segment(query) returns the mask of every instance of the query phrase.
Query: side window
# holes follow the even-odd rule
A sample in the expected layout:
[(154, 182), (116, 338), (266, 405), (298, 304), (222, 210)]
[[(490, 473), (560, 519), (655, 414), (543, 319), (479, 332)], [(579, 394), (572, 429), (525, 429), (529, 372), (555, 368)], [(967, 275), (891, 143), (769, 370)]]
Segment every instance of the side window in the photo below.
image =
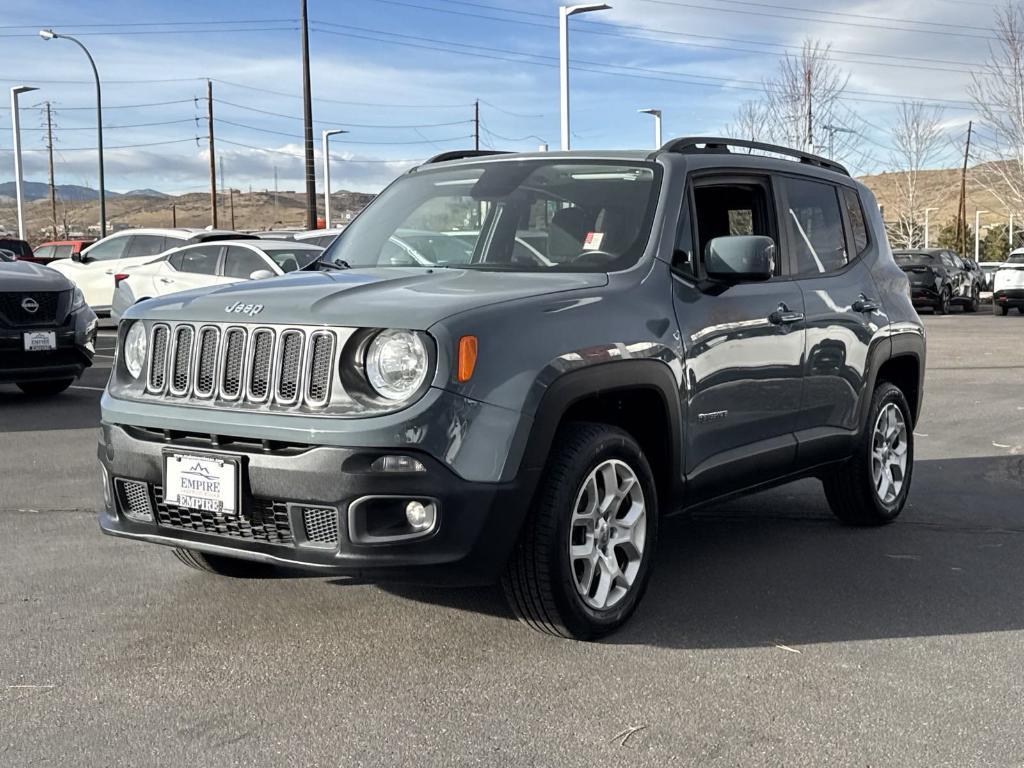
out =
[(127, 236), (119, 236), (109, 238), (98, 243), (90, 249), (87, 255), (89, 259), (99, 261), (111, 260), (121, 258), (129, 239)]
[(54, 250), (54, 246), (41, 246), (35, 250), (33, 254), (35, 258), (49, 259), (53, 258)]
[(856, 256), (861, 255), (869, 244), (869, 237), (863, 208), (858, 193), (854, 189), (843, 187), (842, 192), (852, 232)]
[(52, 257), (55, 259), (66, 259), (71, 257), (73, 249), (73, 246), (69, 244), (59, 245), (53, 246), (53, 253)]
[(255, 252), (247, 248), (236, 246), (229, 246), (225, 254), (224, 275), (228, 277), (244, 279), (248, 279), (252, 273), (258, 270), (270, 270), (264, 259)]
[(179, 251), (170, 255), (167, 259), (168, 264), (176, 271), (182, 271), (182, 264), (184, 256), (183, 252)]
[[(698, 184), (693, 191), (696, 222), (696, 258), (703, 262), (709, 242), (717, 237), (758, 235), (769, 237), (778, 242), (769, 204), (769, 193), (767, 185), (752, 182), (732, 184)], [(694, 271), (695, 263), (687, 263), (683, 252), (693, 250), (688, 244), (691, 236), (685, 231), (680, 237), (676, 267), (686, 271)], [(776, 275), (781, 274), (781, 262), (776, 264)]]
[(182, 272), (197, 274), (215, 275), (221, 247), (220, 245), (208, 245), (188, 249), (181, 252), (181, 266), (176, 268)]
[(941, 253), (941, 260), (944, 267), (951, 270), (955, 268), (953, 260), (951, 256), (948, 252)]
[(786, 209), (783, 216), (790, 246), (796, 255), (796, 270), (798, 275), (821, 274), (840, 269), (848, 263), (844, 232), (837, 190), (833, 185), (804, 179), (782, 178), (780, 182), (786, 202)]
[(142, 257), (159, 254), (166, 249), (165, 240), (164, 236), (152, 235), (133, 235), (130, 239), (131, 241), (125, 253), (125, 258)]
[(954, 264), (956, 268), (962, 270), (966, 269), (966, 265), (959, 257), (954, 255), (953, 260)]

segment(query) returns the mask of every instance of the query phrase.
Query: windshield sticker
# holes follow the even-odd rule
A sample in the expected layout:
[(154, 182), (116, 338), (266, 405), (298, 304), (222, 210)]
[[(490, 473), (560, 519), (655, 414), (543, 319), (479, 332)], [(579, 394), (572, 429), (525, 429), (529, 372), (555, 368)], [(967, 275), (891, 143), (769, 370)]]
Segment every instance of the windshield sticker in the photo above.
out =
[(591, 250), (599, 250), (603, 241), (604, 233), (598, 232), (588, 232), (583, 245), (583, 249), (588, 251)]

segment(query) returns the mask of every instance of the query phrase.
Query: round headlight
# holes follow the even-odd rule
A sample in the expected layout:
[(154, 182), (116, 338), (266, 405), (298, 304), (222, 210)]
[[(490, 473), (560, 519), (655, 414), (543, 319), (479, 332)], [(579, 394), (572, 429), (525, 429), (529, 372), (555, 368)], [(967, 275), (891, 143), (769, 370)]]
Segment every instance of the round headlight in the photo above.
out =
[(146, 358), (148, 342), (145, 328), (143, 322), (135, 322), (126, 334), (124, 346), (124, 356), (125, 366), (132, 378), (137, 379), (141, 374)]
[(421, 387), (425, 380), (429, 365), (427, 351), (422, 341), (418, 335), (409, 331), (399, 330), (385, 330), (376, 335), (368, 347), (365, 356), (365, 368), (368, 381), (375, 392), (386, 399), (398, 401), (410, 397)]

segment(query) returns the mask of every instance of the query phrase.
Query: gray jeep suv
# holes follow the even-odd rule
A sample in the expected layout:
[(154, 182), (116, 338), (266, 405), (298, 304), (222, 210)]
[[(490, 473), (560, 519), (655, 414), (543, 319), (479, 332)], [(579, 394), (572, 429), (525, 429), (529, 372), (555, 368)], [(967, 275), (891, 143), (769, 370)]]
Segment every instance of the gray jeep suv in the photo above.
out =
[(531, 626), (561, 636), (594, 639), (621, 625), (635, 609), (650, 578), (661, 517), (804, 476), (821, 478), (828, 504), (843, 523), (872, 526), (892, 521), (905, 505), (913, 466), (913, 428), (921, 406), (926, 343), (904, 272), (894, 263), (875, 200), (841, 166), (810, 154), (732, 139), (689, 138), (673, 140), (656, 152), (446, 153), (400, 177), (360, 214), (309, 269), (276, 279), (182, 293), (140, 303), (127, 311), (119, 327), (119, 351), (102, 405), (101, 459), (106, 501), (99, 523), (108, 534), (171, 546), (186, 565), (220, 574), (257, 577), (282, 567), (432, 582), (501, 582), (515, 613)]

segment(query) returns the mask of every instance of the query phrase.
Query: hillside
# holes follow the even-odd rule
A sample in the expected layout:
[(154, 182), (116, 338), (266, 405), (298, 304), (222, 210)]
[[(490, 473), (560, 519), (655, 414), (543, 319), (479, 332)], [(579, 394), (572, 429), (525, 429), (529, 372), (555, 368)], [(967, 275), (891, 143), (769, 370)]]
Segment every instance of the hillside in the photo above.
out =
[[(172, 196), (148, 189), (107, 198), (107, 218), (115, 227), (170, 227), (174, 223), (182, 227), (205, 227), (211, 223), (209, 195), (200, 193)], [(234, 194), (234, 228), (240, 229), (305, 228), (305, 195), (293, 192), (264, 192), (242, 193), (236, 190)], [(95, 198), (86, 201), (58, 200), (57, 208), (58, 226), (77, 232), (86, 232), (89, 226), (98, 224), (98, 207)], [(48, 238), (52, 219), (49, 201), (47, 197), (26, 203), (25, 210), (28, 239), (35, 244)], [(337, 192), (332, 195), (332, 218), (337, 222), (342, 222), (365, 206), (374, 195), (349, 192)], [(0, 230), (16, 230), (17, 218), (14, 200), (0, 198)], [(219, 195), (219, 227), (228, 228), (233, 225), (229, 195)], [(317, 206), (322, 217), (322, 197)]]

